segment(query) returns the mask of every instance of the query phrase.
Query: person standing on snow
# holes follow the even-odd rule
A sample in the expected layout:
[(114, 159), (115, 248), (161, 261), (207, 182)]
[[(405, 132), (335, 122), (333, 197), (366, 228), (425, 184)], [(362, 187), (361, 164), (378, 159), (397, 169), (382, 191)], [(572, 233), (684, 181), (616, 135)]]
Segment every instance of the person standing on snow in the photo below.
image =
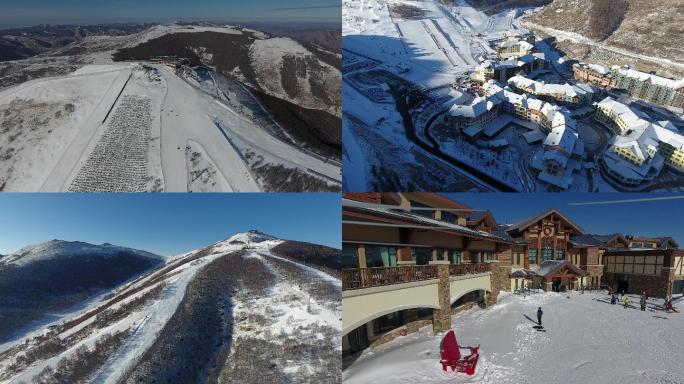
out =
[(617, 301), (617, 295), (614, 291), (611, 295), (611, 304), (615, 305)]
[(641, 311), (645, 311), (646, 305), (646, 293), (644, 292), (641, 297), (640, 299), (640, 303)]
[(625, 297), (624, 300), (624, 308), (627, 308), (629, 306), (630, 302), (629, 298), (627, 297)]
[(543, 312), (540, 306), (537, 311), (537, 317), (539, 326), (542, 326), (542, 318)]

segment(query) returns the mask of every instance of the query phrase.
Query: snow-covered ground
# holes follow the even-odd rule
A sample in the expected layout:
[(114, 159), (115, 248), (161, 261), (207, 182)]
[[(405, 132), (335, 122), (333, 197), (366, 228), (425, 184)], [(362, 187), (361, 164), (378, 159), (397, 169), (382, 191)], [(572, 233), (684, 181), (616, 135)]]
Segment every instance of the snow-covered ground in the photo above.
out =
[[(0, 358), (0, 383), (29, 382), (46, 367), (55, 367), (62, 359), (71, 357), (80, 346), (91, 348), (107, 334), (130, 329), (132, 333), (123, 344), (91, 378), (93, 383), (115, 383), (128, 368), (132, 366), (155, 341), (159, 333), (176, 311), (185, 294), (187, 286), (202, 268), (218, 258), (247, 246), (256, 252), (263, 252), (268, 257), (278, 258), (270, 254), (270, 249), (284, 241), (254, 230), (234, 235), (227, 239), (211, 245), (211, 253), (197, 257), (203, 249), (168, 258), (164, 266), (117, 289), (113, 295), (86, 303), (76, 311), (65, 313), (61, 319), (28, 332), (25, 336), (0, 346), (0, 353), (21, 345), (32, 346), (42, 342), (37, 336), (47, 334), (51, 328), (78, 319), (83, 319), (67, 329), (61, 329), (58, 337), (65, 340), (76, 333), (85, 332), (86, 336), (65, 350), (46, 359), (40, 359), (16, 373), (8, 376), (2, 375), (4, 368), (10, 367), (17, 358), (26, 352), (23, 346), (18, 353)], [(273, 289), (273, 296), (255, 299), (282, 303), (282, 295), (287, 294), (297, 298), (297, 302), (282, 309), (277, 325), (285, 330), (310, 324), (328, 325), (339, 328), (339, 320), (341, 316), (341, 301), (335, 312), (327, 306), (315, 302), (295, 284), (284, 282)], [(113, 321), (103, 328), (85, 329), (95, 321), (97, 313), (103, 309), (114, 310), (148, 293), (162, 282), (166, 283), (159, 297), (152, 299), (139, 309), (135, 309), (124, 317)], [(54, 241), (23, 249), (7, 257), (8, 262), (20, 262), (23, 258), (33, 260), (44, 258), (54, 251)], [(77, 242), (67, 243), (61, 242), (60, 247), (74, 254), (86, 252), (93, 247)], [(341, 281), (315, 269), (299, 265), (313, 276), (339, 286)], [(236, 309), (253, 312), (259, 308), (241, 306), (238, 302)], [(119, 247), (105, 247), (105, 251), (115, 251)], [(319, 315), (313, 316), (306, 311), (316, 311)], [(240, 333), (237, 329), (234, 336), (239, 337)], [(341, 338), (338, 343), (341, 349)]]
[[(131, 158), (117, 159), (115, 155), (118, 147), (131, 147), (133, 139), (143, 152), (135, 156), (135, 176), (147, 182), (135, 182), (136, 188), (119, 187), (120, 181), (103, 182), (108, 190), (123, 191), (135, 190), (181, 192), (191, 191), (246, 192), (278, 188), (257, 180), (251, 167), (257, 158), (261, 165), (294, 169), (325, 184), (337, 186), (341, 180), (341, 165), (296, 144), (275, 137), (237, 98), (226, 104), (214, 84), (203, 84), (176, 73), (167, 66), (144, 63), (114, 63), (111, 56), (118, 48), (129, 47), (172, 33), (207, 31), (241, 35), (243, 31), (227, 26), (195, 26), (171, 24), (157, 26), (130, 36), (98, 37), (97, 42), (83, 41), (84, 49), (93, 49), (85, 62), (92, 62), (67, 75), (35, 79), (0, 91), (0, 191), (34, 191), (51, 192), (93, 190), (91, 179), (107, 179), (107, 173), (123, 178), (121, 169), (131, 170)], [(250, 50), (258, 77), (270, 81), (267, 86), (271, 93), (307, 108), (324, 109), (314, 96), (322, 89), (314, 89), (313, 80), (335, 99), (340, 81), (340, 71), (321, 61), (319, 74), (299, 79), (297, 96), (289, 96), (282, 88), (278, 71), (285, 58), (304, 61), (314, 55), (302, 45), (288, 38), (273, 38), (251, 31), (265, 40), (257, 39)], [(141, 141), (112, 125), (115, 116), (125, 119), (127, 112), (135, 114), (125, 100), (149, 100), (151, 125), (143, 124), (139, 127)], [(186, 161), (186, 148), (188, 144), (202, 150), (204, 162), (214, 166), (217, 176), (199, 186), (189, 175), (197, 170)], [(241, 161), (246, 151), (256, 158), (252, 163)], [(339, 116), (341, 102), (327, 111)], [(275, 69), (274, 77), (267, 75)]]
[[(186, 160), (186, 147), (190, 145), (202, 149), (204, 160), (214, 165), (219, 182), (213, 186), (215, 191), (258, 191), (262, 188), (253, 177), (239, 150), (249, 149), (262, 156), (265, 163), (282, 164), (289, 168), (298, 168), (307, 173), (312, 170), (333, 180), (340, 180), (340, 167), (279, 140), (230, 107), (218, 102), (201, 89), (179, 77), (167, 67), (124, 64), (89, 65), (68, 76), (31, 81), (0, 92), (0, 108), (22, 109), (43, 108), (38, 113), (55, 113), (55, 117), (48, 116), (46, 122), (36, 121), (35, 128), (25, 127), (23, 131), (0, 132), (0, 145), (5, 141), (12, 149), (0, 166), (6, 191), (63, 191), (69, 189), (78, 174), (82, 180), (85, 166), (92, 168), (93, 159), (89, 160), (99, 147), (106, 149), (107, 145), (97, 145), (105, 138), (118, 136), (106, 131), (126, 95), (149, 99), (152, 107), (147, 160), (141, 166), (150, 181), (145, 189), (152, 191), (184, 192), (190, 190), (200, 190), (189, 176), (193, 169)], [(116, 168), (117, 159), (106, 158), (111, 167)], [(219, 129), (215, 122), (220, 122), (226, 134)], [(238, 146), (232, 146), (226, 135)], [(32, 103), (27, 106), (12, 103)]]
[[(441, 372), (439, 345), (442, 335), (432, 335), (429, 326), (419, 332), (400, 338), (372, 350), (367, 350), (343, 372), (343, 381), (350, 384), (413, 383), (487, 383), (495, 384), (580, 383), (634, 384), (671, 383), (684, 383), (684, 367), (681, 363), (684, 354), (681, 347), (684, 343), (684, 319), (681, 313), (665, 313), (660, 307), (662, 300), (649, 300), (645, 313), (634, 307), (625, 308), (621, 305), (610, 305), (608, 295), (604, 293), (554, 293), (542, 293), (525, 296), (502, 293), (497, 304), (487, 309), (474, 308), (454, 316), (452, 323), (459, 343), (465, 345), (480, 345), (480, 358), (475, 376)], [(536, 330), (536, 310), (542, 306), (545, 332)], [(638, 296), (631, 296), (630, 300), (638, 306)]]

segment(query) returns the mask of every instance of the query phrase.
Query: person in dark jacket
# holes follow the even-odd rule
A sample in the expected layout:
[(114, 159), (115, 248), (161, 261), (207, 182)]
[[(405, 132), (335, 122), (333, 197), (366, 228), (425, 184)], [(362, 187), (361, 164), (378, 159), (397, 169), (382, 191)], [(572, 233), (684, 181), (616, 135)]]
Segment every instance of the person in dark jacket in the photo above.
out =
[(539, 326), (542, 326), (542, 318), (543, 312), (540, 306), (537, 311), (537, 317)]
[(646, 307), (646, 293), (644, 292), (641, 297), (640, 299), (640, 303), (641, 311), (645, 311)]
[(611, 304), (615, 305), (617, 301), (617, 295), (614, 291), (611, 296)]

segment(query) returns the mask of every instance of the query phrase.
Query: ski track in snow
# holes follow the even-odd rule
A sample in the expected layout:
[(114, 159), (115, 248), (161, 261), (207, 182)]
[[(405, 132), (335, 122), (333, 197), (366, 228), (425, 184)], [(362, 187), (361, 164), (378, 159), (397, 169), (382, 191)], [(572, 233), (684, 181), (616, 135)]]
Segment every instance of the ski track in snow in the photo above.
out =
[[(684, 340), (684, 319), (681, 313), (667, 314), (656, 308), (663, 300), (650, 300), (647, 311), (607, 304), (607, 294), (573, 292), (564, 294), (552, 293), (535, 294), (525, 297), (504, 292), (499, 297), (499, 303), (487, 309), (474, 308), (455, 316), (452, 321), (459, 343), (469, 345), (481, 344), (480, 359), (475, 376), (442, 372), (439, 362), (439, 344), (442, 335), (432, 335), (430, 327), (423, 328), (420, 332), (399, 338), (372, 350), (367, 350), (343, 372), (343, 383), (401, 384), (418, 383), (485, 383), (490, 384), (585, 383), (639, 384), (684, 382), (684, 367), (681, 363)], [(536, 310), (540, 305), (544, 311), (543, 323), (547, 332), (535, 331)], [(632, 302), (638, 302), (638, 296), (631, 296)], [(527, 320), (526, 315), (535, 320)]]

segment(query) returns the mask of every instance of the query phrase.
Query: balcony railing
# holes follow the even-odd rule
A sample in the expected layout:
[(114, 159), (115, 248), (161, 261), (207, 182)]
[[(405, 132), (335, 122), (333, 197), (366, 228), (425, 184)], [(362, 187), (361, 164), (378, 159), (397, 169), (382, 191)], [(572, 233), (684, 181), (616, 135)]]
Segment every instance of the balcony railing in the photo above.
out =
[(476, 263), (474, 264), (457, 264), (449, 265), (449, 272), (450, 276), (458, 276), (462, 275), (471, 274), (483, 273), (491, 271), (491, 263)]
[[(438, 279), (437, 265), (427, 265), (425, 266), (404, 266), (392, 267), (358, 268), (342, 269), (342, 278), (343, 290), (349, 290), (397, 284), (419, 281), (434, 279)], [(449, 276), (455, 276), (483, 273), (491, 271), (491, 263), (474, 263), (472, 264), (465, 264), (449, 265)]]
[(434, 279), (438, 278), (436, 265), (428, 265), (426, 266), (409, 266), (387, 267), (362, 268), (342, 269), (342, 278), (343, 290), (349, 290), (397, 284)]

